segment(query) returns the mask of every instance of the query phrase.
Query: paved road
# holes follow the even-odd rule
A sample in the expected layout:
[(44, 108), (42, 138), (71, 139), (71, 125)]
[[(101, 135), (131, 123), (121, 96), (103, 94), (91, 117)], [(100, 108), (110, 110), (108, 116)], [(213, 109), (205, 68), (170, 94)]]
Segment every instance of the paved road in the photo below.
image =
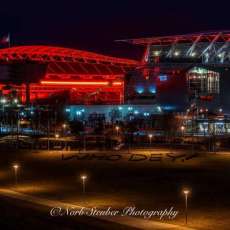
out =
[[(99, 216), (101, 217), (97, 217), (97, 219), (116, 224), (122, 225), (127, 227), (121, 229), (130, 229), (157, 230), (196, 230), (191, 228), (175, 225), (148, 220), (138, 218), (117, 216), (113, 217), (103, 216)], [(0, 188), (0, 196), (18, 200), (23, 201), (29, 202), (33, 204), (40, 205), (50, 208), (57, 207), (68, 208), (70, 207), (74, 209), (79, 209), (83, 208), (83, 207), (62, 202), (58, 201), (50, 200), (33, 196), (27, 195), (11, 190), (2, 188), (1, 190)]]

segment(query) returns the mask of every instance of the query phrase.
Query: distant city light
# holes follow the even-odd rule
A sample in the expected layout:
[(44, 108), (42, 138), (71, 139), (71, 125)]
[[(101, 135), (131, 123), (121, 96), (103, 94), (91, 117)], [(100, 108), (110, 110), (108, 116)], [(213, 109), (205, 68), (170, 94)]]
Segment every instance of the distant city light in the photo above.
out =
[(18, 103), (18, 99), (16, 98), (12, 101), (16, 104)]
[(160, 106), (157, 106), (157, 109), (160, 113), (162, 110)]
[(153, 52), (154, 56), (159, 56), (161, 52), (157, 50)]
[(180, 52), (179, 51), (175, 51), (174, 54), (174, 56), (179, 56)]
[(6, 98), (1, 98), (1, 101), (0, 101), (2, 104), (6, 104), (7, 101)]
[(190, 55), (191, 57), (195, 57), (196, 56), (196, 52), (192, 52)]
[(217, 56), (220, 58), (222, 58), (224, 55), (224, 53), (219, 53)]

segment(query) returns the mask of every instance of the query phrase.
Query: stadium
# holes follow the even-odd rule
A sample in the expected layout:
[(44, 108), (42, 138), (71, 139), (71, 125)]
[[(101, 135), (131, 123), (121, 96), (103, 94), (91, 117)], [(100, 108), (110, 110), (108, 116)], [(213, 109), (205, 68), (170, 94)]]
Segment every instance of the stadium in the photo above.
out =
[[(199, 132), (208, 132), (210, 129), (230, 133), (229, 119), (227, 115), (230, 111), (229, 99), (230, 95), (228, 88), (230, 82), (228, 69), (230, 65), (230, 30), (213, 32), (199, 33), (181, 35), (121, 40), (116, 42), (128, 43), (138, 46), (142, 46), (144, 51), (143, 58), (138, 61), (128, 59), (111, 57), (90, 52), (57, 47), (41, 46), (23, 46), (0, 49), (0, 77), (2, 92), (2, 97), (7, 98), (10, 91), (14, 90), (22, 103), (28, 105), (53, 104), (57, 103), (63, 105), (70, 120), (78, 119), (84, 120), (95, 114), (102, 116), (109, 121), (150, 117), (154, 115), (159, 115), (171, 112), (188, 116), (186, 122), (192, 127), (194, 117), (198, 122)], [(212, 117), (211, 129), (209, 124), (210, 116)]]
[(52, 98), (59, 97), (59, 100), (64, 97), (60, 95), (68, 95), (65, 101), (66, 104), (120, 104), (124, 103), (124, 77), (125, 73), (136, 66), (138, 62), (126, 59), (116, 58), (110, 57), (89, 52), (57, 47), (39, 46), (22, 46), (20, 47), (14, 47), (0, 50), (1, 74), (1, 80), (2, 86), (8, 84), (14, 86), (18, 91), (21, 99), (23, 103), (47, 103), (52, 102)]

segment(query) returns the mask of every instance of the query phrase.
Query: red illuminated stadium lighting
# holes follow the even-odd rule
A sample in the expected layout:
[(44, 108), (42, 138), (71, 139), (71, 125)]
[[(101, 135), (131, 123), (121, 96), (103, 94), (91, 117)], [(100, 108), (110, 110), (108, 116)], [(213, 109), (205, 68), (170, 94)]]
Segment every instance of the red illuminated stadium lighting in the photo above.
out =
[(113, 82), (112, 84), (115, 86), (122, 85), (124, 83), (120, 82)]
[[(5, 65), (14, 66), (14, 63), (18, 64), (22, 66), (31, 63), (41, 65), (41, 68), (44, 69), (44, 73), (37, 77), (32, 74), (30, 80), (31, 85), (30, 90), (30, 100), (31, 102), (35, 101), (43, 103), (44, 99), (49, 99), (52, 103), (52, 98), (69, 92), (67, 99), (69, 103), (76, 104), (82, 103), (85, 104), (103, 103), (108, 104), (120, 104), (124, 102), (124, 80), (125, 76), (128, 71), (136, 69), (140, 62), (138, 61), (128, 59), (112, 57), (85, 51), (66, 48), (45, 46), (38, 46), (17, 46), (8, 48), (0, 49), (0, 63)], [(22, 85), (17, 87), (22, 96), (22, 101), (25, 102), (26, 94), (26, 88)], [(84, 95), (90, 95), (94, 92), (98, 92), (98, 88), (104, 96), (99, 98), (97, 96), (87, 97), (87, 101)], [(19, 78), (22, 84), (25, 83), (23, 76)]]
[(41, 84), (52, 85), (107, 85), (110, 83), (108, 82), (97, 82), (83, 81), (85, 82), (81, 81), (73, 81), (69, 82), (57, 81), (41, 81)]
[(51, 61), (60, 62), (68, 62), (92, 63), (90, 64), (101, 63), (107, 65), (115, 64), (118, 66), (135, 66), (139, 63), (137, 61), (123, 58), (118, 58), (99, 54), (91, 52), (60, 47), (44, 46), (38, 46), (17, 46), (9, 48), (5, 48), (0, 50), (0, 60), (6, 60), (10, 61), (15, 60), (26, 60), (46, 62), (53, 62)]
[[(109, 82), (107, 81), (98, 82), (92, 81), (68, 81), (70, 82), (66, 81), (64, 82), (62, 81), (41, 81), (41, 84), (48, 85), (109, 85)], [(122, 82), (113, 82), (112, 85), (122, 85)]]

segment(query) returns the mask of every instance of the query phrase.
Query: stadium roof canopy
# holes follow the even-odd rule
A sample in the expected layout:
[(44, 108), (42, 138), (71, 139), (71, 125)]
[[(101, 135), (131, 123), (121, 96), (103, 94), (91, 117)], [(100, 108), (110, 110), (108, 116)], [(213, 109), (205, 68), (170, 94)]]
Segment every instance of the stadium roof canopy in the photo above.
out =
[(159, 36), (144, 38), (127, 39), (123, 40), (117, 40), (119, 41), (128, 42), (128, 43), (144, 45), (149, 45), (147, 44), (154, 45), (169, 45), (175, 43), (184, 43), (203, 42), (209, 42), (207, 43), (214, 42), (230, 42), (230, 31), (215, 31), (211, 32), (204, 32), (188, 34), (181, 35), (163, 36)]
[(208, 32), (188, 34), (182, 35), (166, 36), (145, 38), (129, 39), (119, 41), (127, 42), (132, 44), (143, 45), (147, 47), (145, 54), (145, 59), (154, 62), (155, 58), (158, 57), (160, 58), (160, 62), (177, 63), (198, 63), (208, 65), (230, 66), (230, 31), (219, 31), (215, 32)]
[(87, 74), (98, 75), (116, 75), (125, 73), (129, 69), (137, 66), (138, 62), (134, 60), (112, 57), (90, 52), (72, 49), (66, 48), (55, 47), (47, 46), (17, 46), (15, 47), (0, 49), (0, 62), (5, 64), (9, 63), (22, 62), (29, 62), (48, 63), (48, 74), (76, 74), (83, 75)]

